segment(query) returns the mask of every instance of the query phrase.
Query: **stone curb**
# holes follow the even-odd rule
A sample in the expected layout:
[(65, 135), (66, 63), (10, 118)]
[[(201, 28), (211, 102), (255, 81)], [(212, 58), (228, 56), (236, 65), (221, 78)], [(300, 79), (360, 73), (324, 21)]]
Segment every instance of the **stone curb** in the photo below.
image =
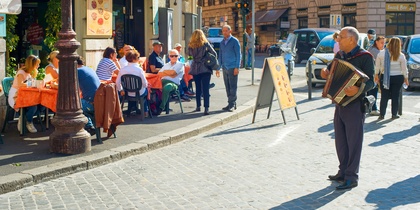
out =
[(94, 168), (124, 159), (128, 157), (140, 154), (170, 145), (187, 139), (193, 137), (227, 123), (234, 121), (253, 112), (255, 104), (255, 99), (253, 99), (240, 106), (233, 112), (222, 112), (208, 118), (193, 125), (189, 125), (179, 129), (173, 130), (163, 134), (145, 139), (105, 151), (87, 156), (63, 161), (5, 176), (0, 177), (0, 194), (4, 194), (10, 192), (30, 186), (43, 182), (62, 177), (75, 173), (88, 170)]

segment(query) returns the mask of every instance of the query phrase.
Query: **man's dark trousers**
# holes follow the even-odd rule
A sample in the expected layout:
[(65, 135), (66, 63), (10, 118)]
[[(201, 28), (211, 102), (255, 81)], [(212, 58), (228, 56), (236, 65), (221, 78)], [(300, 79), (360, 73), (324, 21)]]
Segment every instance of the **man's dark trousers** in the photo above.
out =
[(228, 103), (229, 107), (233, 107), (236, 103), (237, 97), (237, 91), (238, 75), (234, 75), (234, 68), (228, 69), (223, 68), (223, 77), (226, 91), (228, 99)]
[(365, 114), (361, 110), (362, 105), (362, 101), (358, 99), (354, 99), (356, 100), (344, 107), (337, 105), (336, 106), (334, 117), (335, 141), (336, 148), (337, 154), (339, 161), (339, 170), (338, 174), (345, 177), (343, 179), (354, 181), (358, 181), (358, 174), (361, 156), (362, 147), (363, 141), (363, 129), (365, 118)]

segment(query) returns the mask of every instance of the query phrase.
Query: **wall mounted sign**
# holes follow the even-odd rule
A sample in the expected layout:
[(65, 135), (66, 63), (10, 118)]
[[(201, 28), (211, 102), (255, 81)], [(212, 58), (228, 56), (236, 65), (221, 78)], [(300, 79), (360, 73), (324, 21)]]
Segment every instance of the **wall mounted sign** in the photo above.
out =
[(107, 35), (112, 36), (112, 23), (113, 19), (112, 10), (112, 0), (87, 0), (87, 35)]

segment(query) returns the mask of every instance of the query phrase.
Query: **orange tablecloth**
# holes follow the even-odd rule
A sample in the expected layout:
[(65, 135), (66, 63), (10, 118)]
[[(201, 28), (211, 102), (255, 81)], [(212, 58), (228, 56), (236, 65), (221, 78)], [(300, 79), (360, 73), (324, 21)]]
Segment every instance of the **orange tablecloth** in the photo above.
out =
[(40, 104), (50, 109), (54, 112), (56, 112), (57, 97), (58, 91), (59, 90), (54, 89), (40, 88), (42, 89), (34, 88), (20, 87), (22, 88), (19, 88), (17, 97), (15, 103), (15, 108), (20, 108), (32, 106)]
[(188, 87), (188, 83), (192, 78), (193, 80), (193, 76), (189, 74), (190, 68), (190, 66), (189, 65), (185, 65), (184, 72), (184, 78), (183, 76), (184, 81), (187, 85)]
[(162, 89), (162, 85), (161, 78), (158, 74), (146, 73), (145, 72), (145, 76), (148, 82), (149, 88), (158, 89)]

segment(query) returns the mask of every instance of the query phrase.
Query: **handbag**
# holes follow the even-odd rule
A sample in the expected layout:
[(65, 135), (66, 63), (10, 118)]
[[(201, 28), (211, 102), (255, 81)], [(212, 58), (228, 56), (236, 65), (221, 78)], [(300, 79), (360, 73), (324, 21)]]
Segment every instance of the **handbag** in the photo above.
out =
[(219, 70), (220, 68), (219, 61), (218, 63), (217, 55), (213, 54), (210, 50), (209, 52), (207, 45), (206, 47), (206, 52), (204, 58), (205, 63), (206, 67), (210, 69), (211, 70)]

